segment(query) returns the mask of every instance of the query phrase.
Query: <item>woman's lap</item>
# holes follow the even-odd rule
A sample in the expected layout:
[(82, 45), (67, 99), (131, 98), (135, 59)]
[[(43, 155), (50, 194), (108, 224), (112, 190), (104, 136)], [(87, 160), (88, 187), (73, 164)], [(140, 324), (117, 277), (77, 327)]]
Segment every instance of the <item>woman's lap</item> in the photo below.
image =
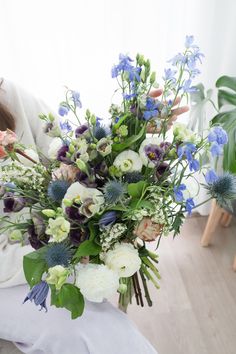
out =
[(70, 320), (70, 313), (63, 309), (57, 309), (54, 307), (49, 307), (48, 313), (38, 310), (32, 303), (28, 302), (23, 305), (22, 303), (28, 291), (28, 286), (19, 286), (14, 288), (4, 289), (0, 289), (0, 337), (7, 340), (23, 343), (18, 345), (19, 349), (26, 353), (35, 354), (143, 354), (156, 354), (156, 352), (147, 341), (137, 330), (124, 314), (107, 302), (101, 304), (87, 303), (83, 316), (75, 320)]

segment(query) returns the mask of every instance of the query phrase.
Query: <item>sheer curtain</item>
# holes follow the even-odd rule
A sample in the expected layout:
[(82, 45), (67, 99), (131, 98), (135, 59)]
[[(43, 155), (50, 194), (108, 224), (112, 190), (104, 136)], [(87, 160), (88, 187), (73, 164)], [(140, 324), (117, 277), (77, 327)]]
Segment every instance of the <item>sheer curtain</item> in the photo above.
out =
[(81, 96), (84, 108), (89, 108), (99, 116), (106, 116), (116, 83), (110, 79), (110, 68), (117, 60), (119, 52), (127, 53), (134, 56), (138, 51), (151, 59), (153, 67), (161, 78), (167, 59), (171, 57), (182, 48), (186, 34), (193, 34), (205, 57), (201, 75), (198, 80), (203, 82), (206, 87), (212, 87), (217, 77), (222, 74), (236, 75), (236, 23), (235, 19), (236, 7), (236, 1), (232, 0), (144, 0), (20, 0), (0, 0), (0, 43), (1, 47), (0, 64), (0, 77), (5, 77), (17, 82), (42, 98), (55, 108), (57, 103), (63, 98), (63, 86), (66, 85), (81, 92)]

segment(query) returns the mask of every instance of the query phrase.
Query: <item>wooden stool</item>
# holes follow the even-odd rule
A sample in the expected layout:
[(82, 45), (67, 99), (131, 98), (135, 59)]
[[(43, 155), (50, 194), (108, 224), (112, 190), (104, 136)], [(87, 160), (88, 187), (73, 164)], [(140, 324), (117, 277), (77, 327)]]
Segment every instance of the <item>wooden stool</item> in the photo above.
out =
[[(231, 221), (232, 217), (232, 215), (217, 205), (217, 204), (215, 200), (213, 200), (210, 212), (206, 226), (203, 234), (201, 240), (201, 245), (204, 247), (208, 247), (211, 242), (214, 232), (219, 223), (224, 227), (228, 227)], [(233, 266), (234, 271), (236, 271), (236, 257), (235, 255)]]

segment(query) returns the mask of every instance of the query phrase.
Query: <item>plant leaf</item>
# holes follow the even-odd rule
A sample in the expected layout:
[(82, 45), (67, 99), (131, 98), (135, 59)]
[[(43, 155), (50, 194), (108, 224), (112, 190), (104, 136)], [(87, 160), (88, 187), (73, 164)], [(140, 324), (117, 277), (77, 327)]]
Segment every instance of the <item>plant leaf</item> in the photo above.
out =
[(43, 256), (45, 251), (44, 247), (36, 251), (32, 252), (28, 254), (23, 257), (23, 266), (25, 277), (30, 287), (32, 287), (40, 282), (42, 278), (43, 273), (47, 270), (47, 265), (45, 261)]
[(133, 198), (139, 198), (141, 197), (144, 190), (147, 184), (145, 181), (140, 181), (136, 183), (132, 183), (128, 184), (127, 191), (128, 189), (128, 194)]
[(123, 143), (118, 143), (112, 144), (112, 150), (118, 152), (120, 152), (131, 146), (134, 143), (143, 137), (144, 134), (146, 134), (146, 125), (144, 125), (137, 135), (132, 136), (126, 139), (127, 140)]
[(95, 256), (99, 254), (101, 250), (101, 246), (98, 245), (98, 244), (91, 240), (87, 240), (80, 244), (80, 245), (78, 248), (78, 249), (75, 254), (75, 257), (79, 258), (87, 256)]

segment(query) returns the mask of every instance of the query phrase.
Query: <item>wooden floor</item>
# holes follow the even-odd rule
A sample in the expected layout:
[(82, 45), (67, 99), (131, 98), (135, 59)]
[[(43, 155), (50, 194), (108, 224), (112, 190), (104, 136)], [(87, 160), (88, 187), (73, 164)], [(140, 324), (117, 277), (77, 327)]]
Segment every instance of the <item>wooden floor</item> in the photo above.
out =
[[(158, 354), (236, 354), (236, 274), (232, 270), (232, 263), (236, 250), (236, 223), (235, 219), (230, 228), (226, 229), (219, 227), (215, 234), (212, 247), (202, 248), (200, 244), (200, 238), (206, 222), (206, 217), (195, 217), (187, 220), (182, 229), (181, 235), (174, 240), (170, 237), (163, 239), (160, 246), (160, 271), (163, 278), (160, 282), (161, 288), (158, 292), (152, 288), (152, 296), (155, 303), (152, 308), (137, 309), (134, 305), (128, 311), (129, 315), (136, 323), (139, 328), (154, 346), (158, 350)], [(0, 354), (15, 354), (19, 353), (12, 344), (0, 341)]]

